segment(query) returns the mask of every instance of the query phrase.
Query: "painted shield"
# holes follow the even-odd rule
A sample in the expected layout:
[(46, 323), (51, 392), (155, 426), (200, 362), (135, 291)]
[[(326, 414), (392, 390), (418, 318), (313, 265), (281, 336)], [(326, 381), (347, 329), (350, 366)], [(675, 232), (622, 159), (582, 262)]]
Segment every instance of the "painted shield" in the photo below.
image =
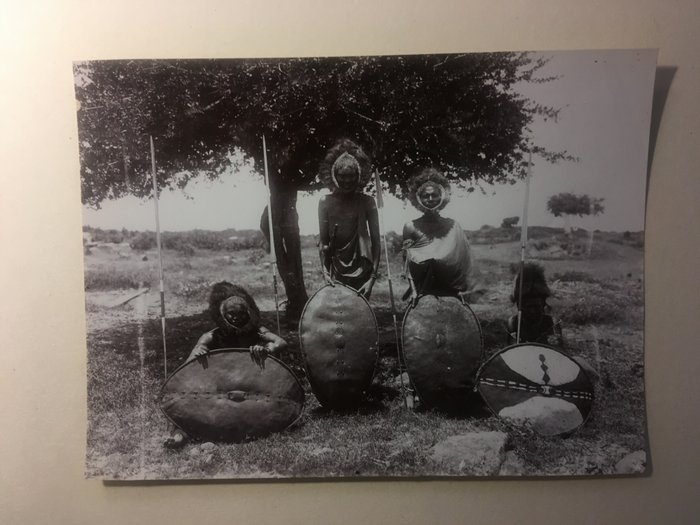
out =
[(300, 344), (304, 359), (306, 371), (312, 390), (322, 405), (327, 408), (346, 409), (355, 407), (360, 403), (372, 381), (378, 356), (378, 332), (375, 316), (366, 299), (349, 287), (337, 283), (333, 286), (327, 285), (315, 293), (308, 301), (302, 314), (299, 327)]
[(508, 347), (498, 352), (487, 361), (479, 372), (477, 388), (491, 411), (501, 417), (531, 425), (534, 430), (543, 435), (555, 435), (571, 433), (583, 424), (591, 412), (594, 396), (594, 389), (590, 379), (583, 368), (573, 359), (560, 351), (546, 345), (527, 343)]
[(287, 366), (273, 357), (266, 358), (263, 370), (250, 359), (249, 349), (223, 349), (210, 352), (204, 356), (186, 363), (177, 369), (166, 381), (160, 392), (161, 409), (174, 424), (193, 437), (214, 441), (239, 442), (261, 437), (287, 429), (301, 417), (304, 404), (304, 391), (298, 380)]
[(474, 397), (473, 389), (475, 384), (476, 374), (482, 361), (483, 351), (481, 330), (478, 320), (472, 310), (455, 297), (439, 297), (428, 295), (420, 298), (416, 306), (409, 308), (404, 317), (402, 331), (403, 355), (408, 373), (414, 387), (421, 400), (426, 406), (452, 412), (462, 412), (472, 408)]

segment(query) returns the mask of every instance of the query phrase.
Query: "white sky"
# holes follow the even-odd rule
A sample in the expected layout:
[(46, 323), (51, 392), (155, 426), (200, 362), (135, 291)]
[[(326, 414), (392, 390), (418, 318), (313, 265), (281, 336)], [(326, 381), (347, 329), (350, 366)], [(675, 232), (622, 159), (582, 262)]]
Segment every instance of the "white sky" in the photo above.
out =
[[(581, 159), (578, 163), (564, 162), (554, 166), (534, 156), (528, 216), (530, 225), (561, 226), (563, 219), (555, 219), (546, 211), (546, 201), (551, 195), (562, 192), (584, 193), (597, 198), (604, 198), (605, 212), (597, 217), (574, 218), (573, 224), (586, 228), (616, 231), (640, 231), (644, 226), (646, 175), (652, 92), (656, 61), (656, 51), (599, 51), (542, 53), (551, 59), (539, 76), (558, 75), (558, 79), (548, 83), (524, 85), (518, 89), (525, 95), (541, 103), (563, 108), (557, 122), (536, 121), (532, 127), (535, 143), (554, 151), (565, 150)], [(218, 181), (194, 180), (183, 190), (163, 192), (159, 201), (161, 226), (164, 231), (178, 231), (196, 229), (258, 229), (260, 216), (267, 198), (262, 178), (250, 172), (231, 172)], [(487, 194), (453, 191), (453, 199), (442, 214), (458, 220), (465, 229), (477, 229), (486, 223), (497, 227), (505, 216), (522, 216), (525, 183), (514, 185), (483, 186)], [(155, 230), (153, 201), (128, 197), (112, 201), (105, 201), (99, 211), (84, 207), (84, 224), (92, 227), (138, 230)], [(389, 196), (386, 198), (385, 221), (387, 231), (401, 231), (404, 222), (420, 215), (412, 206)], [(317, 204), (322, 192), (311, 195), (300, 193), (298, 203), (301, 234), (318, 233)]]

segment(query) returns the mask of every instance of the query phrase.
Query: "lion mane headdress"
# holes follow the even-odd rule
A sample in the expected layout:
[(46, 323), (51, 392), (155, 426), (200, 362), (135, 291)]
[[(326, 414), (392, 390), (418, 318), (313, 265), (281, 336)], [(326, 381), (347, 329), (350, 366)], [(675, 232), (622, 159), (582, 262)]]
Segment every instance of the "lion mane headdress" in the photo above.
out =
[(336, 171), (342, 167), (351, 167), (357, 171), (358, 175), (358, 183), (355, 191), (361, 192), (369, 180), (371, 175), (371, 160), (359, 145), (348, 139), (341, 139), (332, 147), (328, 151), (325, 157), (320, 164), (319, 169), (319, 178), (332, 192), (338, 188), (335, 176)]
[[(552, 294), (546, 281), (544, 268), (540, 265), (536, 263), (527, 263), (523, 265), (522, 272), (523, 277), (522, 296), (524, 300), (531, 299), (540, 299), (545, 300)], [(518, 266), (517, 270), (514, 266), (513, 270), (517, 271), (514, 281), (513, 292), (510, 297), (511, 300), (514, 304), (518, 302), (518, 298), (520, 293), (520, 280), (521, 274)]]
[[(451, 195), (451, 186), (448, 180), (440, 171), (435, 168), (425, 168), (411, 178), (408, 183), (409, 199), (413, 206), (422, 212), (431, 211), (440, 211), (449, 203)], [(441, 187), (442, 191), (442, 199), (439, 205), (432, 209), (428, 209), (423, 205), (418, 197), (420, 190), (427, 185), (435, 185)]]
[[(252, 331), (256, 330), (260, 327), (261, 319), (260, 312), (254, 300), (246, 290), (240, 286), (232, 284), (226, 281), (222, 281), (215, 284), (212, 288), (209, 299), (209, 312), (212, 319), (220, 329), (226, 332), (248, 333)], [(221, 307), (224, 302), (231, 298), (239, 299), (241, 304), (245, 305), (248, 311), (249, 321), (244, 327), (234, 327), (225, 320), (221, 311)]]

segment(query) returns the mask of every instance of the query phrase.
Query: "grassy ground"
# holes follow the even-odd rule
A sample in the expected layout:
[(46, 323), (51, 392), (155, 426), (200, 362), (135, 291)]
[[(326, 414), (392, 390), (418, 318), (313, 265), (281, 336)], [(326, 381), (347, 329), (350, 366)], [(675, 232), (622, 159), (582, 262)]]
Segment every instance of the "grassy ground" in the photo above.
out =
[[(402, 409), (395, 380), (397, 372), (387, 281), (381, 276), (371, 297), (380, 329), (380, 361), (368, 403), (356, 412), (341, 414), (323, 410), (307, 387), (307, 402), (303, 418), (292, 430), (263, 439), (238, 445), (192, 443), (176, 453), (161, 447), (169, 428), (155, 401), (164, 375), (157, 288), (157, 259), (154, 251), (128, 254), (96, 250), (86, 256), (86, 304), (88, 324), (88, 425), (86, 475), (111, 479), (224, 478), (355, 476), (409, 476), (446, 474), (428, 460), (430, 446), (449, 436), (475, 430), (501, 430), (509, 435), (508, 447), (522, 458), (524, 475), (578, 475), (614, 473), (614, 466), (627, 452), (646, 448), (643, 375), (643, 325), (642, 248), (615, 234), (602, 234), (595, 244), (591, 259), (562, 257), (539, 260), (545, 266), (554, 295), (551, 303), (565, 322), (564, 334), (570, 353), (586, 358), (599, 371), (594, 412), (586, 425), (572, 437), (543, 438), (491, 416), (482, 406), (471, 417), (453, 418), (429, 411), (408, 412)], [(270, 271), (262, 249), (231, 252), (196, 250), (193, 256), (166, 250), (164, 268), (166, 282), (168, 366), (171, 371), (182, 363), (200, 334), (213, 326), (204, 311), (210, 284), (223, 279), (241, 283), (255, 296), (268, 327), (275, 327)], [(476, 278), (486, 291), (472, 307), (481, 321), (487, 356), (506, 344), (505, 320), (514, 313), (508, 298), (512, 284), (510, 265), (518, 259), (519, 248), (516, 242), (472, 245)], [(308, 242), (303, 252), (306, 287), (311, 293), (322, 285), (315, 248)], [(120, 307), (111, 307), (136, 287), (151, 286), (150, 292)], [(404, 292), (399, 255), (391, 261), (397, 296)], [(282, 328), (292, 350), (298, 348), (297, 332)]]

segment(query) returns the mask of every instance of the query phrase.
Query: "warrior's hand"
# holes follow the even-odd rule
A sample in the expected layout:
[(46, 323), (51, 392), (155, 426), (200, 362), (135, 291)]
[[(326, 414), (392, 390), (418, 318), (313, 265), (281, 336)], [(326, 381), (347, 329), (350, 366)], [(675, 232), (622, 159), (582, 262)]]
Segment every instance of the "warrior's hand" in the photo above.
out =
[(201, 357), (207, 354), (209, 351), (207, 347), (201, 345), (197, 345), (193, 350), (191, 354), (191, 358), (193, 359)]
[(411, 293), (408, 300), (411, 307), (415, 307), (418, 303), (419, 297), (416, 291), (412, 289), (411, 288)]
[(335, 286), (335, 284), (331, 277), (330, 273), (327, 271), (325, 267), (323, 267), (322, 270), (323, 276), (326, 283), (327, 284), (331, 286)]
[(250, 354), (251, 360), (261, 368), (261, 369), (265, 369), (264, 363), (268, 353), (265, 347), (261, 345), (254, 345), (250, 347)]
[(370, 295), (374, 284), (376, 279), (374, 276), (367, 281), (362, 285), (358, 291), (358, 293), (366, 297)]

